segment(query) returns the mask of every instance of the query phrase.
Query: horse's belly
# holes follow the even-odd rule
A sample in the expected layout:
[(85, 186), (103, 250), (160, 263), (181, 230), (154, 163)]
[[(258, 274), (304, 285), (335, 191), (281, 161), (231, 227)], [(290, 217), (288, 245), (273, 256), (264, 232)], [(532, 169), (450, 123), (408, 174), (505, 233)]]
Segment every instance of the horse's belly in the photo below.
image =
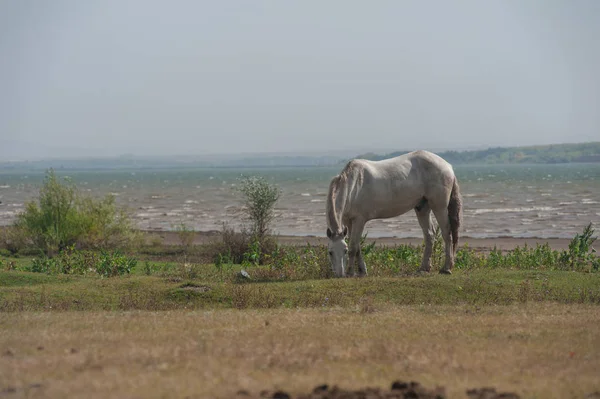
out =
[(396, 217), (412, 210), (420, 200), (423, 197), (413, 196), (401, 199), (397, 197), (390, 199), (391, 198), (379, 197), (375, 202), (374, 200), (370, 208), (365, 210), (368, 215), (370, 219), (379, 219)]
[(392, 187), (388, 184), (382, 184), (378, 187), (371, 187), (371, 189), (362, 191), (356, 203), (359, 212), (368, 219), (378, 219), (395, 217), (411, 211), (421, 200), (424, 195), (423, 191), (420, 186), (411, 182), (406, 181), (402, 184), (398, 184), (396, 187)]
[(405, 205), (403, 206), (391, 207), (387, 207), (379, 209), (376, 209), (373, 215), (372, 219), (379, 219), (390, 218), (398, 216), (406, 213), (413, 209), (414, 205), (409, 206)]

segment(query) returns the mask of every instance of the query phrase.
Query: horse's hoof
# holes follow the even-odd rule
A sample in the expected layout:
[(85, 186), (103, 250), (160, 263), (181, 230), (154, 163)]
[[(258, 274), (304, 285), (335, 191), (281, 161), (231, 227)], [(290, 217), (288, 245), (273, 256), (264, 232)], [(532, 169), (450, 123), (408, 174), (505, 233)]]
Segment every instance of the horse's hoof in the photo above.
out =
[(441, 274), (451, 275), (452, 273), (452, 271), (448, 269), (442, 269), (438, 272)]
[(430, 273), (430, 270), (423, 269), (419, 269), (416, 273), (421, 275)]

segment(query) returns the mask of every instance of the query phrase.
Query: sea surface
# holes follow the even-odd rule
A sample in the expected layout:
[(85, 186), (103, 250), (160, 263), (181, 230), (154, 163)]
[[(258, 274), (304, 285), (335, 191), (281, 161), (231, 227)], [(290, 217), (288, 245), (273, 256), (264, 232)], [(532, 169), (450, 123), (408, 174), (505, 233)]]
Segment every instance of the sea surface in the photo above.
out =
[[(234, 227), (242, 226), (241, 201), (235, 190), (240, 176), (260, 175), (282, 188), (282, 195), (276, 209), (278, 216), (273, 226), (276, 233), (290, 235), (324, 235), (326, 230), (325, 203), (329, 180), (342, 169), (338, 167), (300, 167), (237, 169), (225, 168), (142, 170), (57, 170), (57, 175), (70, 177), (81, 190), (95, 196), (114, 194), (118, 204), (125, 206), (130, 210), (137, 227), (149, 230), (172, 230), (183, 222), (187, 227), (202, 231), (221, 230), (224, 221)], [(512, 237), (571, 238), (590, 222), (600, 226), (600, 164), (584, 164), (534, 165), (459, 165), (453, 167), (459, 180), (464, 202), (464, 216), (462, 235), (475, 238)], [(36, 199), (44, 178), (44, 171), (22, 171), (0, 170), (0, 225), (10, 225), (27, 202)], [(368, 222), (366, 231), (370, 237), (422, 237), (414, 211), (399, 217)]]

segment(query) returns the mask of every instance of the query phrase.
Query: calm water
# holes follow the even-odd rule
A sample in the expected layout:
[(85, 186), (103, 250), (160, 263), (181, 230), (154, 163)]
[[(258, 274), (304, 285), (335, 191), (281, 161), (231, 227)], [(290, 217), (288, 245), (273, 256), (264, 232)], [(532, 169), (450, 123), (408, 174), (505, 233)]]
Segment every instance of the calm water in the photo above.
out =
[[(280, 215), (274, 226), (277, 233), (296, 235), (324, 235), (326, 227), (325, 216), (325, 199), (330, 178), (340, 171), (341, 167), (329, 168), (225, 169), (81, 171), (56, 172), (61, 176), (70, 176), (81, 189), (95, 195), (115, 194), (119, 204), (127, 206), (131, 210), (138, 227), (145, 229), (172, 230), (176, 224), (183, 222), (198, 231), (219, 230), (223, 221), (239, 227), (240, 202), (233, 189), (240, 175), (261, 175), (280, 186), (283, 191), (277, 210)], [(459, 179), (464, 201), (463, 235), (471, 237), (555, 237), (570, 238), (591, 221), (596, 225), (600, 223), (600, 164), (566, 164), (562, 165), (514, 165), (456, 166), (455, 171)], [(43, 180), (43, 172), (0, 172), (0, 225), (9, 225), (26, 201), (35, 199)], [(415, 215), (411, 212), (397, 218), (372, 221), (367, 224), (368, 236), (422, 237)]]

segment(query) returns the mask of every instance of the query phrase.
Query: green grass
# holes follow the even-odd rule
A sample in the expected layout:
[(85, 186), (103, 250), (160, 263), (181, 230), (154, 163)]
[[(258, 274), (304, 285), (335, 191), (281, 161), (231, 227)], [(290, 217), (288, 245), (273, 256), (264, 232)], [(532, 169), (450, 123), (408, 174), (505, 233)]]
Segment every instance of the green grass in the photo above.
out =
[[(480, 270), (458, 271), (450, 276), (434, 273), (423, 276), (383, 277), (370, 277), (359, 279), (328, 279), (270, 282), (236, 282), (234, 270), (228, 270), (225, 281), (213, 273), (190, 279), (183, 278), (174, 273), (156, 276), (131, 275), (126, 277), (104, 278), (93, 276), (51, 275), (16, 271), (0, 271), (0, 311), (41, 310), (119, 310), (138, 309), (142, 310), (248, 308), (298, 308), (337, 307), (361, 309), (366, 303), (373, 308), (389, 305), (465, 304), (474, 305), (507, 304), (546, 301), (565, 303), (583, 303), (600, 304), (600, 274), (558, 271), (498, 270)], [(210, 271), (213, 265), (202, 265)]]
[[(443, 259), (443, 249), (439, 239), (434, 247), (432, 274), (417, 274), (423, 247), (403, 245), (392, 247), (364, 246), (364, 254), (370, 277), (359, 279), (332, 279), (325, 246), (279, 247), (263, 257), (265, 263), (261, 265), (246, 261), (241, 265), (224, 262), (221, 256), (217, 264), (199, 260), (198, 254), (204, 254), (211, 248), (192, 248), (158, 256), (141, 251), (126, 255), (69, 249), (52, 258), (0, 257), (0, 310), (8, 311), (31, 310), (100, 310), (133, 309), (150, 310), (236, 308), (281, 308), (354, 307), (366, 310), (386, 305), (461, 304), (501, 305), (534, 301), (550, 301), (564, 303), (600, 303), (600, 261), (591, 245), (595, 241), (591, 225), (573, 239), (568, 251), (556, 251), (545, 245), (519, 247), (505, 252), (493, 249), (489, 254), (478, 253), (466, 246), (459, 250), (453, 276), (440, 275), (436, 272)], [(251, 275), (250, 280), (239, 276), (243, 268)]]

